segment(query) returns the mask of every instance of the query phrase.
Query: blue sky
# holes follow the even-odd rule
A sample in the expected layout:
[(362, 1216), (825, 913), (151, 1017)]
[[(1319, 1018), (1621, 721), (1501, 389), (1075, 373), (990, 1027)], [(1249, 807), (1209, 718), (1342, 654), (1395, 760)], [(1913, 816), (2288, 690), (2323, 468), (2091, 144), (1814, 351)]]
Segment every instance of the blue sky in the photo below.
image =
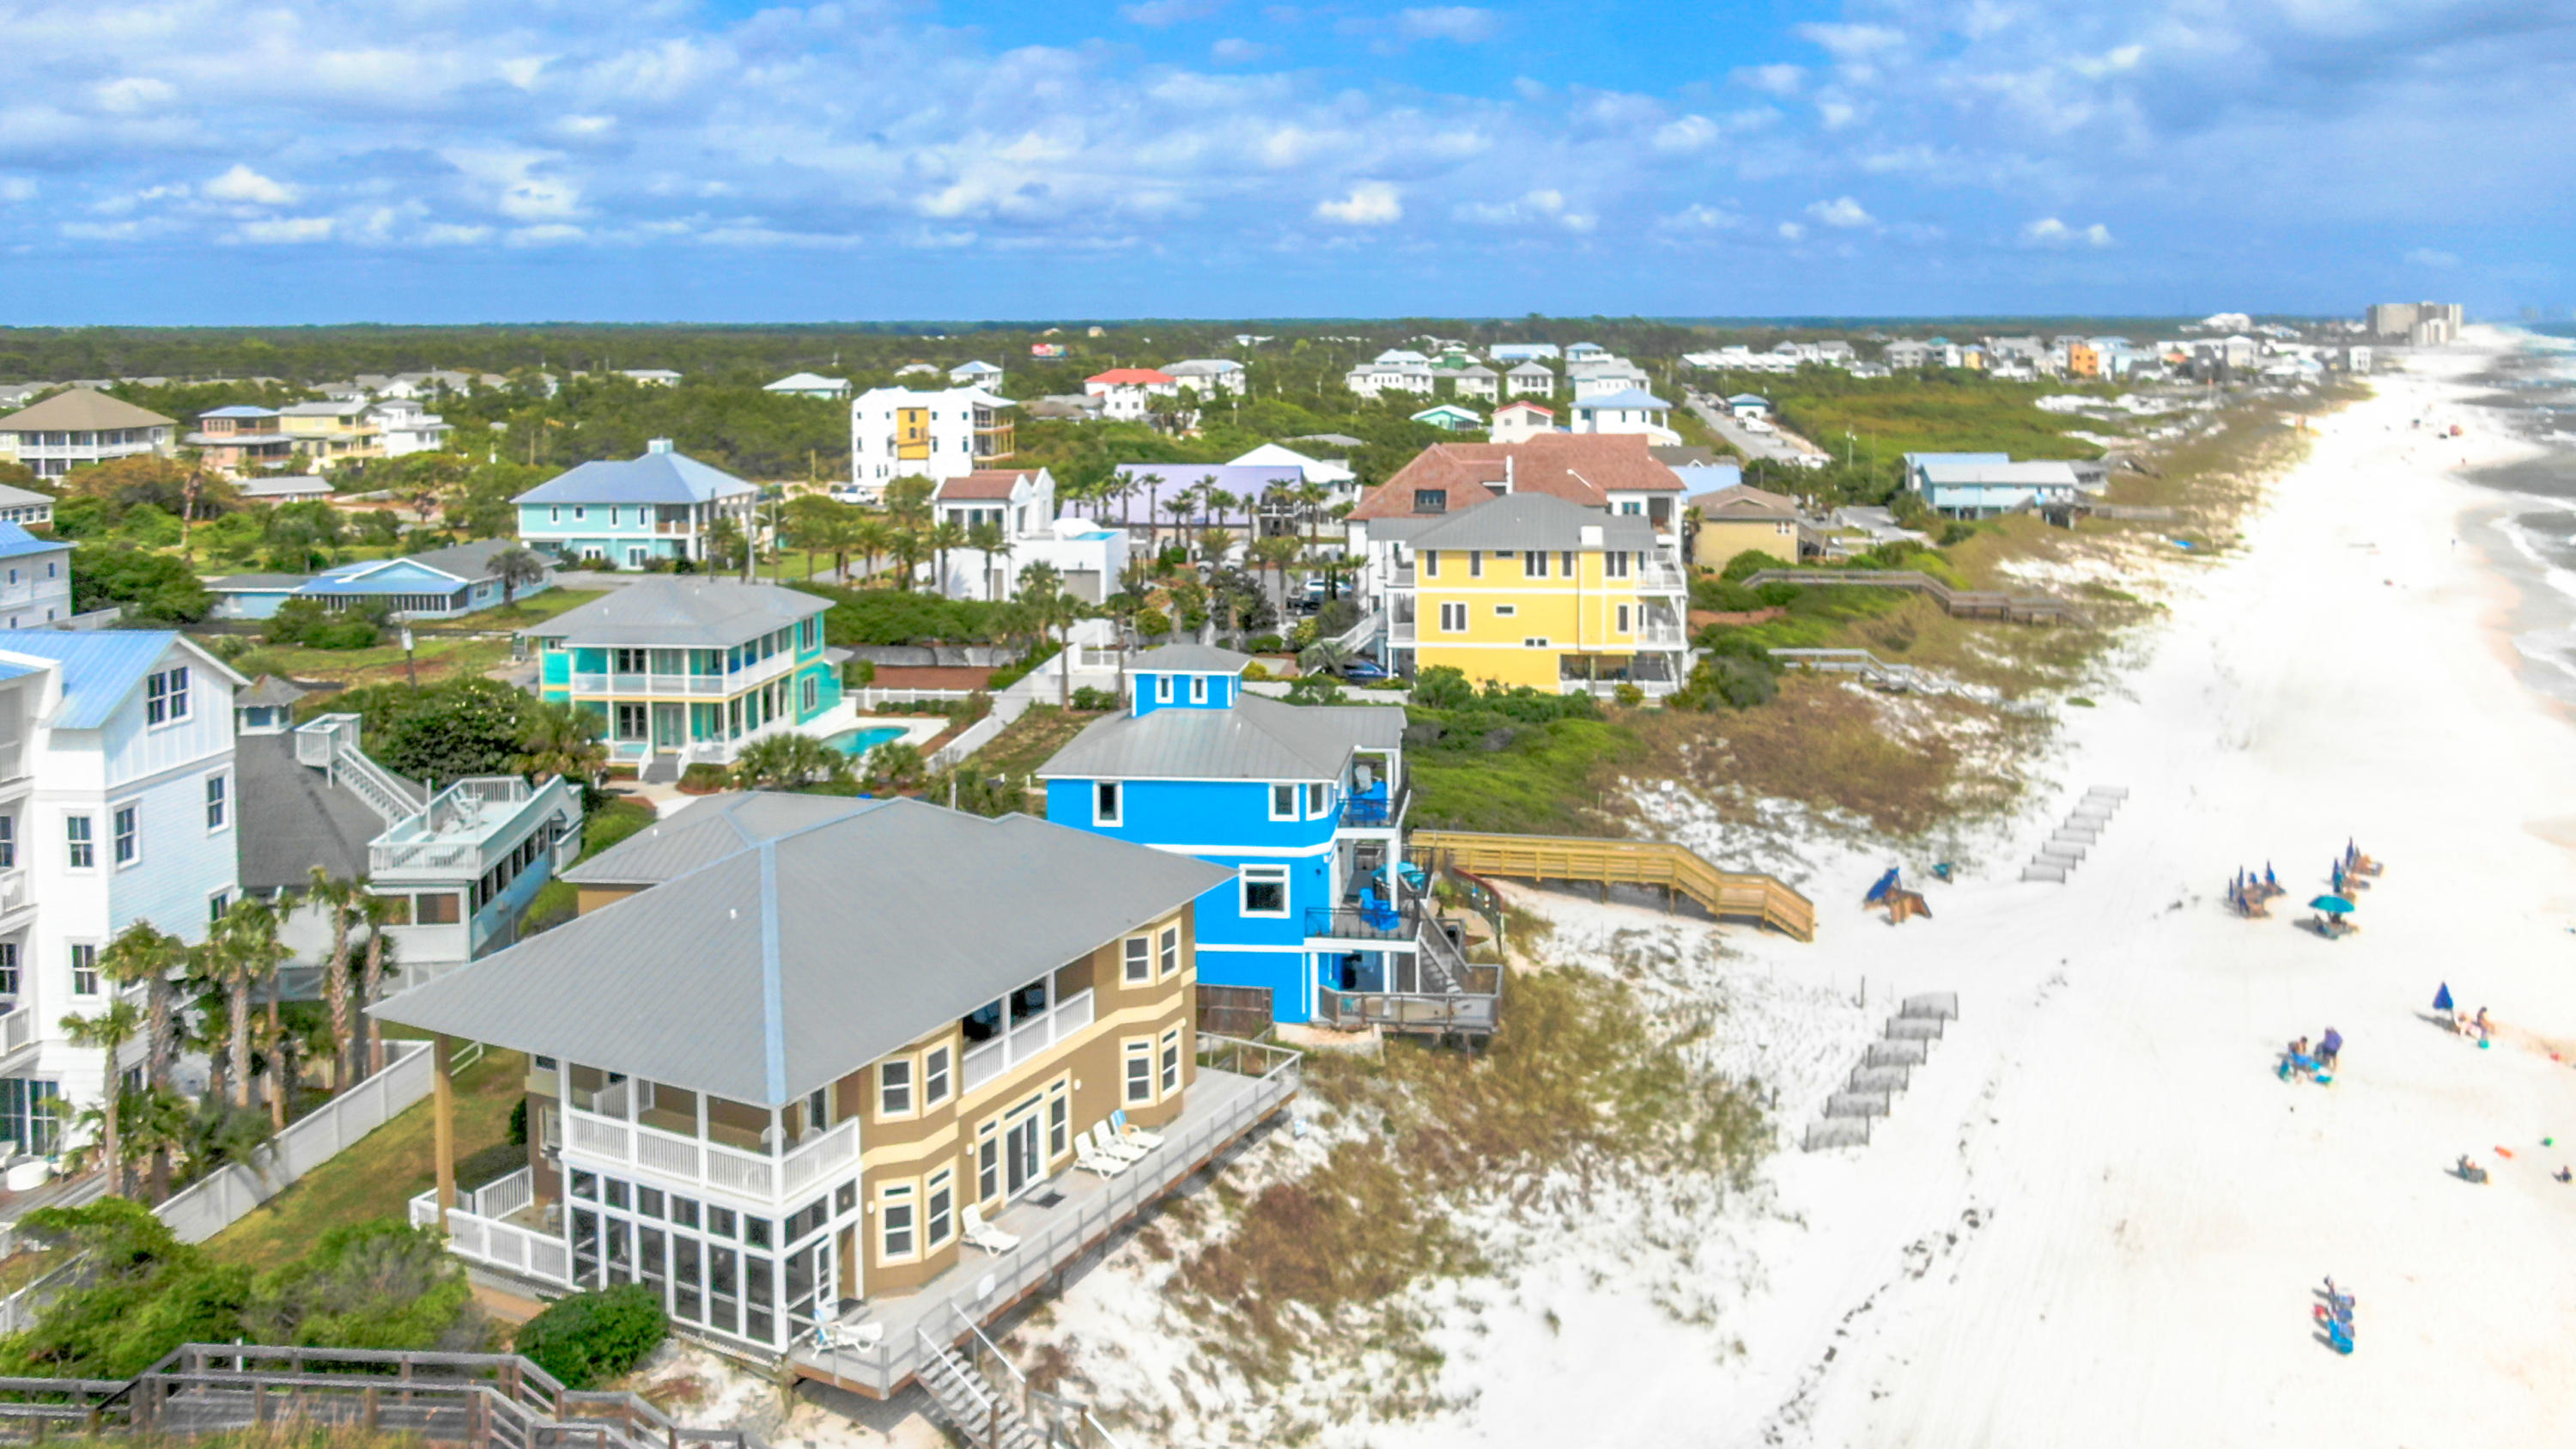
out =
[(1664, 315), (2349, 312), (2375, 297), (2457, 297), (2486, 314), (2576, 302), (2576, 5), (2566, 0), (1857, 0), (1843, 4), (1276, 5), (1234, 0), (592, 4), (552, 0), (0, 0), (11, 80), (0, 92), (0, 323), (908, 319), (1638, 313)]

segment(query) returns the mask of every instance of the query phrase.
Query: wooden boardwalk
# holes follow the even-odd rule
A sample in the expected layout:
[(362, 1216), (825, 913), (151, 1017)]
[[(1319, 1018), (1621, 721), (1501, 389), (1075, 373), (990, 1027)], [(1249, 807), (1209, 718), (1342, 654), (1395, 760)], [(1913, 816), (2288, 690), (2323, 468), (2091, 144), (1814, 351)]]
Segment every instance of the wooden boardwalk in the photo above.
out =
[(1476, 875), (1545, 881), (1584, 881), (1600, 885), (1629, 884), (1659, 887), (1694, 901), (1715, 917), (1753, 920), (1805, 942), (1815, 938), (1815, 913), (1811, 900), (1772, 875), (1722, 871), (1685, 846), (1663, 842), (1433, 830), (1415, 830), (1409, 839), (1412, 849)]
[(2017, 596), (1995, 591), (1958, 591), (1932, 576), (1916, 571), (1765, 569), (1749, 575), (1742, 581), (1747, 588), (1777, 581), (1803, 587), (1864, 587), (1900, 589), (1927, 595), (1954, 617), (1998, 619), (2018, 623), (2084, 624), (2085, 618), (2071, 603), (2045, 596)]

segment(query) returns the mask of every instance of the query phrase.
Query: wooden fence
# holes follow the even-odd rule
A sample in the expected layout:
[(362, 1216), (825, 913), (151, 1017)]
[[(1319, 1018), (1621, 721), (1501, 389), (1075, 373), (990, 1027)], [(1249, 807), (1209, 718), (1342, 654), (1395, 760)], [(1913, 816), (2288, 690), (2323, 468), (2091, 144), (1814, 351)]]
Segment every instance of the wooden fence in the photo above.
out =
[(1813, 902), (1773, 875), (1721, 871), (1688, 848), (1676, 843), (1430, 830), (1416, 830), (1411, 837), (1412, 848), (1472, 874), (1539, 881), (1583, 881), (1600, 885), (1627, 884), (1660, 887), (1693, 901), (1715, 917), (1755, 920), (1804, 942), (1814, 939), (1815, 917)]

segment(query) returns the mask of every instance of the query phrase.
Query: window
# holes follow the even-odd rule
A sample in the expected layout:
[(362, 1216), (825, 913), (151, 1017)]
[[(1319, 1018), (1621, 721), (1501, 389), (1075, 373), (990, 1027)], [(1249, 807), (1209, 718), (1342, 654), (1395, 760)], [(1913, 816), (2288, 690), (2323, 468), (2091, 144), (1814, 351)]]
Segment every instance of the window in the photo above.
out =
[(1549, 572), (1549, 555), (1543, 550), (1524, 551), (1523, 562), (1524, 577), (1532, 579), (1542, 579), (1547, 577)]
[(1173, 677), (1169, 675), (1159, 675), (1154, 677), (1156, 702), (1167, 703), (1173, 701)]
[(113, 847), (113, 859), (120, 868), (133, 864), (139, 858), (139, 843), (138, 806), (129, 804), (117, 807), (112, 811)]
[(1248, 917), (1285, 917), (1288, 912), (1288, 867), (1272, 865), (1242, 866), (1238, 871), (1241, 882), (1241, 913)]
[(645, 739), (649, 725), (649, 706), (635, 703), (616, 703), (615, 736), (618, 740), (637, 741)]
[(1293, 783), (1273, 783), (1270, 788), (1269, 818), (1273, 820), (1291, 820), (1297, 818), (1296, 787)]
[(1468, 607), (1465, 603), (1441, 603), (1440, 608), (1440, 628), (1443, 633), (1466, 632)]
[(1549, 647), (1549, 641), (1543, 637), (1524, 638), (1524, 648), (1541, 649)]
[(1180, 1091), (1180, 1029), (1176, 1027), (1164, 1032), (1161, 1041), (1160, 1077), (1161, 1090), (1165, 1097)]
[(1630, 576), (1630, 565), (1631, 555), (1621, 551), (1612, 551), (1604, 555), (1604, 567), (1605, 577), (1612, 579), (1623, 579)]
[(1559, 562), (1560, 566), (1559, 571), (1561, 576), (1571, 579), (1575, 577), (1577, 573), (1575, 552), (1570, 550), (1560, 552)]
[(430, 892), (413, 895), (412, 924), (423, 925), (457, 925), (462, 919), (460, 898), (456, 892)]
[(1154, 1098), (1154, 1077), (1153, 1046), (1149, 1039), (1126, 1042), (1124, 1049), (1124, 1102), (1128, 1105), (1150, 1104)]
[(97, 966), (97, 945), (89, 943), (73, 943), (69, 948), (72, 973), (72, 991), (75, 996), (94, 996), (98, 994), (100, 984)]
[(908, 1116), (913, 1110), (912, 1062), (906, 1059), (885, 1062), (879, 1066), (878, 1111), (880, 1117)]
[(1070, 1115), (1069, 1092), (1064, 1082), (1059, 1082), (1051, 1091), (1048, 1106), (1048, 1154), (1050, 1159), (1059, 1158), (1070, 1150)]
[(802, 679), (800, 686), (800, 707), (802, 711), (809, 714), (819, 708), (819, 691), (817, 678), (809, 674)]
[(617, 648), (612, 650), (612, 671), (619, 674), (639, 674), (648, 672), (650, 651), (638, 648)]
[(561, 523), (561, 505), (549, 506), (549, 515), (548, 522), (553, 523)]
[(1623, 634), (1632, 632), (1631, 615), (1632, 605), (1621, 604), (1616, 607), (1616, 632)]
[(205, 778), (205, 809), (206, 827), (209, 833), (225, 829), (228, 819), (228, 780), (224, 775), (216, 774)]
[(916, 1247), (914, 1190), (910, 1185), (884, 1187), (880, 1192), (879, 1211), (881, 1231), (881, 1258), (888, 1260), (907, 1259), (915, 1255)]
[(1149, 984), (1153, 975), (1151, 942), (1142, 936), (1128, 939), (1124, 944), (1124, 959), (1123, 980), (1126, 985)]
[(586, 505), (575, 505), (573, 509), (574, 520), (577, 522), (586, 520)]
[(155, 726), (185, 720), (189, 714), (189, 669), (183, 665), (166, 671), (152, 674), (147, 678), (146, 701), (147, 724)]
[(977, 1202), (992, 1201), (1001, 1195), (1002, 1187), (997, 1124), (987, 1123), (983, 1129), (977, 1147)]
[(1437, 578), (1439, 574), (1439, 550), (1426, 550), (1420, 556), (1422, 577)]
[(1176, 974), (1180, 965), (1180, 933), (1178, 925), (1164, 927), (1159, 939), (1160, 973), (1164, 978)]
[(1327, 787), (1324, 783), (1308, 783), (1306, 787), (1306, 813), (1309, 818), (1321, 818), (1325, 812)]
[(1494, 612), (1497, 617), (1516, 617), (1517, 606), (1512, 604), (1501, 604), (1495, 606)]
[(951, 1048), (944, 1044), (925, 1052), (923, 1059), (922, 1105), (924, 1109), (936, 1106), (947, 1100), (951, 1092)]
[(67, 852), (67, 868), (81, 870), (94, 868), (94, 844), (92, 832), (93, 819), (86, 815), (72, 815), (65, 818)]
[(946, 1243), (952, 1235), (953, 1224), (954, 1170), (944, 1168), (930, 1175), (926, 1182), (924, 1223), (926, 1247), (934, 1250)]
[(229, 910), (230, 896), (229, 890), (218, 890), (208, 895), (208, 919), (210, 924), (221, 921)]
[(1481, 578), (1483, 570), (1483, 555), (1481, 551), (1471, 550), (1467, 554), (1467, 559), (1469, 566), (1469, 577), (1474, 578)]
[(13, 997), (20, 992), (19, 960), (19, 944), (14, 942), (0, 942), (0, 995)]
[(1120, 782), (1103, 780), (1095, 782), (1095, 825), (1115, 827), (1121, 823)]
[(14, 868), (16, 864), (14, 831), (15, 819), (10, 816), (0, 815), (0, 869)]
[(1190, 679), (1190, 702), (1205, 704), (1208, 698), (1208, 678), (1203, 675), (1192, 675)]

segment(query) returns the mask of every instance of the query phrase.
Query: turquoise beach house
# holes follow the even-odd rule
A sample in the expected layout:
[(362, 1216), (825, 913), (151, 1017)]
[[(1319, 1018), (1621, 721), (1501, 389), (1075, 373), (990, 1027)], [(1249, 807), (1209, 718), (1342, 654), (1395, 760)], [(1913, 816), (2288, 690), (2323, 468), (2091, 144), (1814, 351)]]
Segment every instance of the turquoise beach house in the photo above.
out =
[(520, 542), (564, 562), (604, 559), (620, 570), (642, 570), (652, 562), (705, 564), (709, 555), (708, 539), (717, 522), (729, 519), (740, 534), (749, 534), (758, 497), (757, 486), (674, 451), (670, 439), (653, 439), (642, 457), (625, 460), (598, 460), (579, 465), (516, 498)]
[(1255, 1002), (1278, 1022), (1394, 1023), (1389, 1015), (1462, 1015), (1456, 1030), (1490, 1030), (1493, 1001), (1467, 1002), (1470, 972), (1419, 890), (1424, 877), (1402, 863), (1408, 788), (1402, 772), (1403, 709), (1391, 706), (1299, 706), (1245, 691), (1241, 676), (1249, 655), (1181, 643), (1146, 651), (1133, 661), (1128, 709), (1094, 722), (1041, 768), (1049, 820), (1223, 866), (1235, 874), (1196, 902), (1199, 983), (1204, 997), (1251, 1011)]
[(780, 586), (701, 576), (644, 578), (525, 631), (518, 636), (539, 654), (538, 693), (546, 700), (573, 704), (601, 716), (612, 760), (642, 766), (647, 778), (672, 778), (686, 763), (730, 764), (743, 745), (768, 735), (803, 729), (841, 705), (839, 670), (824, 654), (826, 601)]

